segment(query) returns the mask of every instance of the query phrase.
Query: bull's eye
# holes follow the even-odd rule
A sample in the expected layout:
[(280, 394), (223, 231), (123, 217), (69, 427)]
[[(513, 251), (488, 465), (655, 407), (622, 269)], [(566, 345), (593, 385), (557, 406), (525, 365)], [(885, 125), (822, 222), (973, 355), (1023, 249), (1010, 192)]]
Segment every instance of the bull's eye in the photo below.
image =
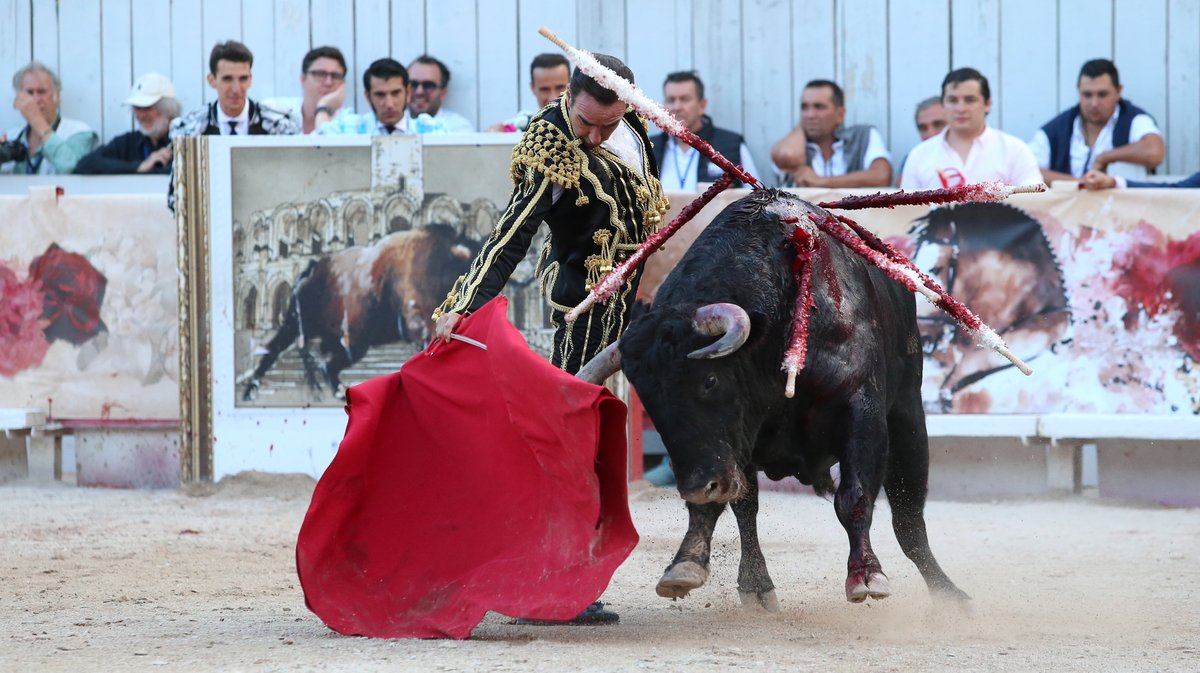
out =
[(718, 384), (718, 377), (714, 374), (709, 374), (706, 378), (703, 385), (704, 392), (710, 392), (716, 388)]

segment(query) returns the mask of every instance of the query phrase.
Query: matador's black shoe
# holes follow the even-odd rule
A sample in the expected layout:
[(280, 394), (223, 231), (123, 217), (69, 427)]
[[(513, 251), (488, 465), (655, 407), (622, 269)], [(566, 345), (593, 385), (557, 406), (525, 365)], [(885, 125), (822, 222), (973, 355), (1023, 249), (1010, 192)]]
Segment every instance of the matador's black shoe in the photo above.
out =
[(523, 619), (514, 619), (510, 624), (517, 625), (532, 625), (536, 626), (581, 625), (607, 625), (619, 623), (620, 619), (617, 613), (605, 608), (605, 603), (597, 601), (586, 608), (575, 618), (567, 621), (558, 621)]

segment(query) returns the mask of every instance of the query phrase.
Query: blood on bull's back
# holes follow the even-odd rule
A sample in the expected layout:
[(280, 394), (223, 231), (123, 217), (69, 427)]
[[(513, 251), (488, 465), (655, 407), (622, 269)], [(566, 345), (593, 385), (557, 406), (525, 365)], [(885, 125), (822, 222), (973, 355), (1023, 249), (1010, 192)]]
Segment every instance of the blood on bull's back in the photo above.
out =
[(753, 526), (757, 510), (757, 474), (761, 470), (774, 480), (792, 476), (805, 483), (833, 489), (828, 470), (839, 463), (841, 478), (833, 501), (851, 542), (845, 596), (854, 602), (891, 593), (869, 540), (871, 515), (880, 487), (887, 489), (898, 539), (936, 593), (966, 598), (939, 568), (928, 546), (923, 515), (928, 469), (928, 451), (920, 393), (921, 356), (912, 294), (859, 256), (813, 227), (817, 248), (808, 263), (812, 265), (813, 302), (808, 323), (807, 354), (792, 398), (785, 397), (781, 363), (791, 335), (796, 302), (795, 250), (790, 243), (796, 222), (828, 214), (790, 194), (762, 189), (730, 205), (705, 230), (659, 289), (653, 305), (635, 318), (620, 341), (620, 363), (663, 438), (675, 471), (679, 493), (689, 503), (689, 532), (658, 588), (660, 595), (680, 598), (707, 579), (709, 540), (717, 517), (729, 502), (738, 518), (744, 544), (738, 588), (747, 604), (778, 607)]

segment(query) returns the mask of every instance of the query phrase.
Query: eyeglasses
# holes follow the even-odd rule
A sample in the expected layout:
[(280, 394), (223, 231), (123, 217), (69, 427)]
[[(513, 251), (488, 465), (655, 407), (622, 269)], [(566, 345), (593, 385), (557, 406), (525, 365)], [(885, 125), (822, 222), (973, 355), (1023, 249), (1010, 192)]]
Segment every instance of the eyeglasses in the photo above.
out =
[(311, 70), (306, 74), (315, 79), (323, 80), (342, 81), (346, 77), (344, 73), (319, 70)]
[(427, 91), (433, 91), (441, 88), (441, 84), (428, 80), (411, 80), (409, 83), (409, 87), (413, 89), (423, 89)]

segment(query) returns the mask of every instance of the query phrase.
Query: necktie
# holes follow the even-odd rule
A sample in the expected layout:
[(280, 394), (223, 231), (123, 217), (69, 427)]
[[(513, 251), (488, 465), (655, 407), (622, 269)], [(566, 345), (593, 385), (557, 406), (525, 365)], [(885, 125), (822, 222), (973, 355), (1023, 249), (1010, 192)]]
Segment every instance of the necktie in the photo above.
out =
[(229, 135), (238, 135), (237, 131), (237, 127), (238, 123), (236, 120), (231, 120), (227, 122), (230, 128)]
[(394, 132), (396, 127), (393, 125), (388, 125), (384, 124), (385, 135), (392, 135)]

